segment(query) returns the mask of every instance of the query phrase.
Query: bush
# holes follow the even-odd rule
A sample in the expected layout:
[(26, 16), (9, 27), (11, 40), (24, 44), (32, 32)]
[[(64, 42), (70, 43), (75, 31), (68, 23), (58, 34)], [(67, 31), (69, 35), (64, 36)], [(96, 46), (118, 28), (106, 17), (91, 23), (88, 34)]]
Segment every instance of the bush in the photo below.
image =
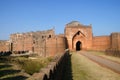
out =
[(43, 67), (45, 66), (39, 62), (34, 61), (30, 60), (29, 61), (25, 61), (22, 65), (22, 69), (26, 70), (24, 71), (31, 75), (36, 72), (40, 72), (38, 71)]
[(32, 60), (27, 58), (21, 57), (19, 57), (12, 60), (12, 62), (14, 62), (18, 64), (25, 72), (31, 75), (36, 72), (39, 72), (41, 68), (45, 67), (48, 63), (52, 61), (54, 59), (52, 57), (44, 58), (36, 59)]

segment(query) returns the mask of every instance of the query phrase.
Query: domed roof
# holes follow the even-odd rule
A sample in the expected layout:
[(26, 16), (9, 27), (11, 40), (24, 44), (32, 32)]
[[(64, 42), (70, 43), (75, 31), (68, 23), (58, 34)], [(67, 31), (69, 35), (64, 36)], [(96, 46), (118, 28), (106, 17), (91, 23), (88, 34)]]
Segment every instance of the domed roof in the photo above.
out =
[(69, 23), (68, 22), (67, 26), (77, 26), (81, 24), (77, 21), (73, 21)]

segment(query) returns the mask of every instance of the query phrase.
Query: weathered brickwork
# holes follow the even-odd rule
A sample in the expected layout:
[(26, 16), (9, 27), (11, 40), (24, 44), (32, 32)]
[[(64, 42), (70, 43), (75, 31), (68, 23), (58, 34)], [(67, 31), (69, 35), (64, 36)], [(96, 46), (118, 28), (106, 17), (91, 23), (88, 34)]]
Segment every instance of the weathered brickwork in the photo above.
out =
[(110, 40), (111, 45), (110, 48), (106, 49), (106, 54), (115, 56), (120, 57), (120, 33), (112, 33), (110, 36), (110, 38), (111, 42)]
[(111, 49), (118, 50), (120, 50), (120, 33), (112, 33), (111, 36)]
[(0, 53), (1, 51), (6, 52), (4, 51), (9, 51), (10, 47), (9, 45), (9, 41), (5, 40), (0, 40)]
[[(46, 50), (46, 54), (48, 55), (51, 56), (58, 54), (63, 53), (67, 47), (65, 43), (66, 43), (66, 38), (63, 36), (58, 35), (53, 38), (47, 40), (46, 45), (46, 49), (44, 50)], [(47, 54), (47, 53), (51, 53), (49, 54)]]
[(43, 31), (30, 32), (22, 33), (18, 33), (12, 34), (10, 35), (10, 39), (7, 41), (0, 40), (0, 52), (3, 51), (12, 51), (14, 53), (21, 51), (27, 51), (29, 52), (38, 54), (40, 56), (53, 56), (60, 53), (65, 52), (63, 51), (67, 48), (72, 51), (81, 50), (91, 50), (106, 51), (110, 52), (110, 51), (119, 53), (120, 51), (120, 33), (111, 33), (111, 35), (105, 36), (93, 36), (92, 29), (92, 25), (84, 25), (80, 23), (77, 21), (73, 21), (69, 23), (65, 26), (64, 34), (56, 35), (54, 31), (54, 29)]
[(112, 46), (109, 44), (111, 44), (110, 41), (111, 43), (110, 36), (96, 36), (94, 37), (93, 38), (93, 43), (92, 48), (93, 46), (93, 50), (104, 51)]
[(55, 33), (53, 29), (50, 30), (42, 31), (33, 32), (23, 33), (21, 33), (11, 34), (10, 39), (11, 43), (12, 47), (11, 45), (11, 49), (13, 52), (18, 51), (16, 52), (21, 51), (27, 51), (38, 54), (40, 56), (52, 56), (56, 54), (54, 53), (61, 53), (65, 50), (66, 46), (65, 44), (64, 46), (65, 42), (65, 37), (63, 36), (55, 35)]
[(26, 33), (17, 33), (15, 34), (11, 34), (10, 37), (10, 41), (12, 46), (11, 47), (12, 51), (21, 51), (32, 50), (32, 47), (31, 49), (33, 42), (33, 38), (32, 34)]

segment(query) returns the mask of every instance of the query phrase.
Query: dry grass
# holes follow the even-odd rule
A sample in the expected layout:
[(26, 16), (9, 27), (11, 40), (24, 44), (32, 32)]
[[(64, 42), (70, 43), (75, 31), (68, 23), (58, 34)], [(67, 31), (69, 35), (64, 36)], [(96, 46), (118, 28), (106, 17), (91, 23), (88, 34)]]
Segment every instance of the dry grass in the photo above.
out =
[(108, 69), (104, 68), (93, 62), (87, 58), (77, 53), (73, 53), (71, 58), (72, 66), (72, 71), (73, 75), (72, 73), (73, 79), (74, 80), (120, 80), (120, 74), (118, 74)]

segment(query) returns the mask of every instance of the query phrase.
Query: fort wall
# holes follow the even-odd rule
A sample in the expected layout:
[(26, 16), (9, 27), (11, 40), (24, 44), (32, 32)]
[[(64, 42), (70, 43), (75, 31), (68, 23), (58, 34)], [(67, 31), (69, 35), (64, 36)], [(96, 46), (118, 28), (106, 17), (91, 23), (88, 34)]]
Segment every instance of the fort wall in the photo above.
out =
[(111, 49), (116, 50), (120, 50), (120, 33), (112, 33), (111, 36)]
[(53, 56), (57, 54), (63, 53), (66, 48), (70, 48), (68, 49), (72, 51), (81, 50), (90, 50), (105, 51), (109, 53), (120, 53), (120, 33), (111, 33), (111, 35), (109, 36), (93, 36), (92, 29), (92, 25), (84, 25), (80, 23), (77, 21), (73, 21), (69, 23), (65, 26), (64, 34), (56, 35), (54, 31), (54, 29), (47, 30), (43, 31), (29, 32), (23, 33), (18, 33), (12, 34), (10, 35), (10, 39), (8, 41), (4, 40), (1, 40), (0, 43), (0, 52), (3, 51), (12, 51), (13, 53), (16, 52), (23, 51), (27, 52), (34, 53), (40, 56)]
[(29, 34), (21, 33), (17, 33), (15, 34), (11, 34), (10, 36), (10, 40), (13, 46), (12, 47), (12, 51), (27, 51), (27, 50), (31, 51), (33, 49), (31, 48), (33, 43), (32, 38), (33, 37)]
[(57, 35), (56, 36), (56, 37), (49, 39), (46, 41), (46, 54), (49, 56), (53, 56), (57, 54), (60, 54), (64, 52), (66, 48), (66, 43), (65, 45), (66, 41), (65, 37), (64, 37)]
[[(10, 41), (8, 46), (5, 45), (7, 44), (4, 40), (4, 42), (2, 41), (0, 45), (1, 45), (1, 49), (0, 51), (4, 50), (8, 50), (6, 48), (9, 47), (8, 51), (12, 51), (14, 53), (18, 53), (22, 51), (27, 51), (31, 53), (34, 53), (40, 56), (54, 56), (56, 54), (63, 53), (66, 48), (66, 37), (65, 39), (64, 34), (59, 35), (55, 35), (54, 31), (52, 28), (51, 30), (41, 31), (32, 32), (20, 33), (11, 34), (10, 37)], [(5, 46), (2, 46), (3, 45)]]
[(95, 36), (94, 38), (93, 36), (93, 40), (92, 44), (93, 42), (92, 46), (93, 50), (104, 51), (109, 48), (110, 48), (111, 44), (110, 36)]
[(0, 40), (0, 52), (4, 52), (9, 51), (10, 47), (9, 46), (9, 41), (5, 40)]

